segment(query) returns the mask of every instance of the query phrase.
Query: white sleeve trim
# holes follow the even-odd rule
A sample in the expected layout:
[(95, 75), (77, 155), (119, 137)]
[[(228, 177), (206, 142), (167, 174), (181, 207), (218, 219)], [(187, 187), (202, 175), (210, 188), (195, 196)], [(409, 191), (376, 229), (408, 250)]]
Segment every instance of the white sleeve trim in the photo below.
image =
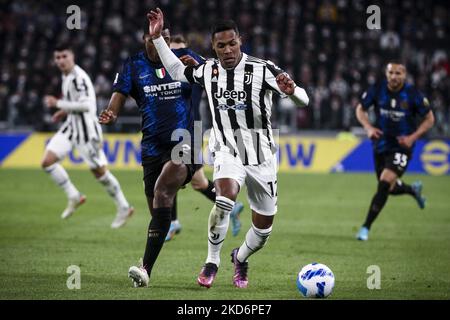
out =
[(307, 106), (309, 103), (309, 98), (307, 95), (306, 91), (298, 86), (296, 86), (293, 94), (288, 96), (290, 98), (294, 101), (297, 106)]

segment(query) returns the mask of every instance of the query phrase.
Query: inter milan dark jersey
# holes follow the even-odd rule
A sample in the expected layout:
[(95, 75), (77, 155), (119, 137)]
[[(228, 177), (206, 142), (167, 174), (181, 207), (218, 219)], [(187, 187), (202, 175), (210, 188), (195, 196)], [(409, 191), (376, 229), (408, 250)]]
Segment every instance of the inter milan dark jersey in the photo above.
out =
[(383, 81), (370, 87), (362, 96), (360, 101), (364, 110), (368, 110), (373, 105), (376, 118), (375, 126), (384, 132), (380, 139), (374, 140), (373, 145), (376, 153), (393, 152), (409, 152), (413, 150), (407, 150), (398, 144), (397, 137), (409, 135), (413, 133), (417, 128), (417, 124), (418, 118), (425, 116), (430, 110), (430, 106), (426, 97), (413, 86), (409, 84), (405, 84), (401, 90), (397, 92), (393, 92), (388, 89), (387, 80)]
[[(113, 91), (118, 92), (134, 98), (137, 104), (142, 117), (142, 133), (143, 135), (141, 143), (142, 151), (142, 157), (153, 156), (157, 156), (164, 152), (172, 149), (179, 142), (171, 140), (173, 131), (177, 129), (188, 129), (193, 137), (193, 131), (194, 109), (191, 101), (192, 85), (178, 81), (174, 81), (166, 71), (161, 63), (155, 63), (149, 60), (145, 52), (141, 52), (125, 60), (124, 64), (121, 72), (117, 74), (113, 84)], [(178, 56), (186, 55), (186, 52), (180, 50), (174, 53)]]

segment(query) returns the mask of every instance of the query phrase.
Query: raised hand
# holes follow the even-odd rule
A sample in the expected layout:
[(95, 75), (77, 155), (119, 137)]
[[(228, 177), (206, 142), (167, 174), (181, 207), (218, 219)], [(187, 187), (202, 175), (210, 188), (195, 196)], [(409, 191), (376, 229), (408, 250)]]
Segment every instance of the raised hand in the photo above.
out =
[(111, 110), (107, 110), (107, 109), (101, 112), (99, 116), (99, 123), (102, 124), (109, 124), (115, 122), (117, 118), (117, 114), (116, 116)]
[(287, 73), (281, 73), (276, 77), (276, 81), (278, 85), (278, 86), (282, 92), (288, 95), (292, 95), (294, 93), (295, 89), (295, 84), (293, 80), (291, 79)]
[(193, 67), (199, 64), (192, 56), (188, 55), (184, 55), (179, 58), (183, 63), (184, 65)]
[(163, 30), (164, 22), (164, 16), (162, 12), (159, 8), (156, 8), (156, 10), (153, 10), (148, 13), (147, 14), (147, 18), (149, 22), (149, 33), (153, 40), (154, 39), (159, 38), (161, 35), (161, 31)]

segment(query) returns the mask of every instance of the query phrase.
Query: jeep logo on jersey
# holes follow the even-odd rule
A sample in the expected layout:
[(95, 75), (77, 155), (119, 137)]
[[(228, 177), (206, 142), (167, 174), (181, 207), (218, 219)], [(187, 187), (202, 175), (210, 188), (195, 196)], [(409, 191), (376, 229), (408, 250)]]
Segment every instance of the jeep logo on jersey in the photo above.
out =
[(227, 99), (231, 99), (239, 101), (245, 100), (247, 95), (245, 91), (227, 90), (223, 90), (223, 88), (219, 88), (219, 91), (214, 94), (214, 97), (217, 99), (223, 98)]

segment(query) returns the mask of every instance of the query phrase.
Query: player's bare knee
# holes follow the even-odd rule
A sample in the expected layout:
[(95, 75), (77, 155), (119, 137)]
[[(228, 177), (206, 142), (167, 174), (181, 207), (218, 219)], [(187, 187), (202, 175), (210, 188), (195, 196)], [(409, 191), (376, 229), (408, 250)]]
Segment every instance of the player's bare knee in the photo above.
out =
[(222, 190), (221, 192), (217, 192), (217, 188), (216, 191), (216, 197), (220, 197), (218, 196), (224, 197), (231, 200), (231, 201), (235, 202), (237, 198), (237, 194), (238, 194), (236, 191), (228, 189)]
[(219, 179), (215, 181), (216, 196), (222, 196), (227, 198), (233, 201), (236, 201), (238, 193), (239, 193), (239, 184), (235, 181), (231, 179)]
[(50, 165), (45, 159), (43, 160), (42, 160), (41, 164), (41, 168), (45, 170), (49, 165), (50, 167)]
[(106, 167), (98, 167), (100, 168), (95, 168), (91, 169), (91, 171), (96, 178), (97, 179), (101, 178), (102, 177), (106, 174), (107, 170)]
[(272, 227), (273, 223), (274, 216), (266, 216), (253, 212), (252, 217), (252, 222), (255, 227), (259, 229), (267, 229)]
[(41, 162), (41, 166), (44, 170), (49, 167), (58, 162), (59, 160), (56, 154), (49, 150), (46, 150), (42, 161)]
[(168, 161), (164, 166), (163, 171), (169, 171), (174, 174), (177, 175), (181, 175), (187, 171), (186, 165), (182, 163), (178, 163), (173, 161)]
[(154, 194), (154, 203), (156, 207), (171, 207), (173, 204), (173, 200), (176, 193), (176, 192), (171, 191), (169, 188), (165, 187), (155, 187)]
[(41, 165), (42, 169), (44, 169), (44, 170), (54, 164), (56, 161), (53, 160), (53, 159), (46, 157), (42, 160)]

